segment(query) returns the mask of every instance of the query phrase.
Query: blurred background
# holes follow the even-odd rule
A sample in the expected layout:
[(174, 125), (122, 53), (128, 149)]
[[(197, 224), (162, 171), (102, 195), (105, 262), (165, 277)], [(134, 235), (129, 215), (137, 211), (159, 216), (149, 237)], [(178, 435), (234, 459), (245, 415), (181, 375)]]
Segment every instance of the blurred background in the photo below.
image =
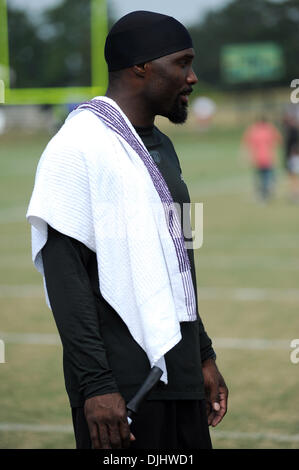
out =
[(176, 126), (159, 117), (156, 123), (174, 142), (192, 201), (204, 203), (204, 245), (195, 251), (200, 313), (218, 356), (217, 362), (230, 390), (228, 414), (220, 425), (211, 431), (214, 448), (299, 448), (299, 423), (297, 395), (299, 365), (290, 345), (293, 339), (299, 338), (299, 217), (299, 0), (194, 0), (186, 7), (177, 0), (106, 0), (0, 0), (0, 166), (0, 338), (5, 342), (5, 363), (0, 363), (0, 448), (74, 448), (70, 411), (62, 374), (62, 350), (53, 318), (44, 301), (42, 279), (31, 264), (30, 228), (24, 218), (33, 187), (37, 163), (44, 148), (75, 104), (105, 92), (107, 72), (103, 57), (103, 42), (108, 29), (121, 16), (138, 8), (173, 15), (188, 27), (192, 35), (196, 54), (194, 68), (199, 80), (192, 95), (188, 122), (183, 126)]

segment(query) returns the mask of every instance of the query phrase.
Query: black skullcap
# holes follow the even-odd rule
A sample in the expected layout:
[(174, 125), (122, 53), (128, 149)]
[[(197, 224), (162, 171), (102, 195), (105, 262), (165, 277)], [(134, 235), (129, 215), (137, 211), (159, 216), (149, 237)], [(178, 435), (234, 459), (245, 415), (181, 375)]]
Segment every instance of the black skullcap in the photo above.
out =
[(136, 11), (126, 15), (114, 24), (109, 33), (106, 39), (105, 50), (105, 58), (110, 72), (115, 71), (130, 67), (137, 64), (141, 64), (175, 52), (193, 47), (191, 36), (185, 27), (173, 17), (157, 13), (146, 11)]

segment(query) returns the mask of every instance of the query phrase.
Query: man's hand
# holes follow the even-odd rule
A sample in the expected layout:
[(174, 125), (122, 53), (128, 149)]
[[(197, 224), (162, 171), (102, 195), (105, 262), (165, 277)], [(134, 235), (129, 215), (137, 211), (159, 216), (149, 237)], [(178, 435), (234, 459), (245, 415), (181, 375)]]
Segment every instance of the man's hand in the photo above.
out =
[(112, 393), (89, 398), (85, 402), (84, 409), (85, 415), (88, 425), (93, 449), (113, 449), (128, 448), (130, 444), (130, 440), (135, 440), (134, 436), (130, 434), (130, 430), (127, 419), (127, 412), (125, 402), (121, 395), (118, 393)]
[(214, 428), (222, 420), (227, 411), (228, 389), (223, 378), (218, 369), (214, 359), (207, 359), (202, 365), (206, 398), (207, 407), (208, 425), (212, 425)]

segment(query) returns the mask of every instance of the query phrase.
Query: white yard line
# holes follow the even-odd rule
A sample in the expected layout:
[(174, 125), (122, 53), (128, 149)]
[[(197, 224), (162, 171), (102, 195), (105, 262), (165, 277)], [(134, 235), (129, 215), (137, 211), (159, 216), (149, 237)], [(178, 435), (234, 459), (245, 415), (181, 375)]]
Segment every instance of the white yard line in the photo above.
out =
[[(205, 269), (226, 270), (238, 267), (245, 269), (270, 270), (277, 269), (290, 272), (299, 271), (299, 259), (293, 256), (284, 256), (284, 258), (274, 255), (248, 255), (244, 256), (243, 254), (225, 255), (207, 255), (199, 254), (199, 265), (200, 269)], [(15, 269), (22, 267), (27, 267), (32, 270), (33, 268), (29, 244), (29, 242), (25, 253), (16, 253), (13, 251), (1, 254), (1, 264), (2, 268)]]
[(36, 285), (31, 284), (13, 285), (2, 285), (4, 284), (0, 285), (0, 298), (20, 298), (35, 297), (39, 297), (44, 296), (44, 292), (42, 284)]
[(292, 339), (288, 340), (273, 339), (273, 340), (253, 338), (213, 338), (213, 346), (217, 349), (230, 349), (253, 350), (291, 350), (290, 345)]
[(14, 423), (0, 423), (0, 432), (5, 432), (9, 431), (18, 432), (39, 432), (37, 433), (43, 432), (54, 433), (52, 432), (59, 433), (72, 433), (73, 429), (72, 425), (64, 425), (36, 424)]
[(279, 301), (299, 301), (299, 289), (293, 288), (286, 289), (272, 288), (227, 288), (199, 287), (199, 299), (210, 300), (218, 300), (251, 301), (262, 301), (266, 300)]
[(217, 270), (226, 270), (234, 268), (240, 268), (243, 270), (247, 269), (266, 270), (272, 270), (274, 269), (290, 271), (299, 271), (299, 258), (295, 256), (284, 256), (282, 259), (280, 256), (270, 255), (247, 255), (239, 254), (211, 255), (199, 254), (199, 268), (202, 270), (210, 269)]
[(295, 434), (291, 435), (287, 434), (281, 434), (262, 432), (249, 432), (227, 431), (211, 430), (211, 435), (212, 439), (225, 439), (240, 440), (244, 439), (249, 440), (265, 440), (277, 442), (299, 442), (299, 434)]
[[(262, 432), (242, 432), (234, 431), (236, 432), (227, 431), (211, 430), (211, 435), (212, 439), (250, 440), (265, 440), (275, 442), (299, 442), (299, 434), (281, 434)], [(73, 433), (73, 429), (72, 425), (62, 425), (40, 424), (12, 423), (0, 423), (0, 432), (34, 432), (41, 433), (39, 432), (52, 433)]]
[[(233, 349), (256, 350), (291, 350), (290, 345), (291, 340), (270, 339), (248, 338), (213, 338), (213, 345), (218, 349)], [(42, 345), (62, 345), (58, 334), (28, 333), (0, 332), (0, 337), (4, 342), (6, 344), (19, 344)]]
[[(199, 287), (199, 299), (208, 300), (219, 300), (246, 301), (264, 301), (268, 300), (277, 301), (299, 301), (299, 289), (293, 288), (243, 288)], [(14, 298), (31, 297), (39, 297), (44, 296), (43, 284), (35, 285), (27, 284), (29, 285), (22, 284), (24, 285), (0, 285), (0, 297)]]
[(0, 332), (0, 337), (4, 342), (6, 344), (19, 344), (42, 345), (61, 345), (61, 341), (59, 335), (57, 334), (33, 333), (14, 333)]

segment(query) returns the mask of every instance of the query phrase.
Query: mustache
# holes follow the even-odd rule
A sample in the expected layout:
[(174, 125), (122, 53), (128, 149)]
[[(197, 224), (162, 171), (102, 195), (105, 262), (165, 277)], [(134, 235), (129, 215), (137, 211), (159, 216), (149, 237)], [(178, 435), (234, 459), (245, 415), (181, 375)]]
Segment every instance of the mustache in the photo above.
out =
[(185, 89), (178, 95), (189, 95), (193, 92), (193, 88), (191, 87), (189, 87)]

